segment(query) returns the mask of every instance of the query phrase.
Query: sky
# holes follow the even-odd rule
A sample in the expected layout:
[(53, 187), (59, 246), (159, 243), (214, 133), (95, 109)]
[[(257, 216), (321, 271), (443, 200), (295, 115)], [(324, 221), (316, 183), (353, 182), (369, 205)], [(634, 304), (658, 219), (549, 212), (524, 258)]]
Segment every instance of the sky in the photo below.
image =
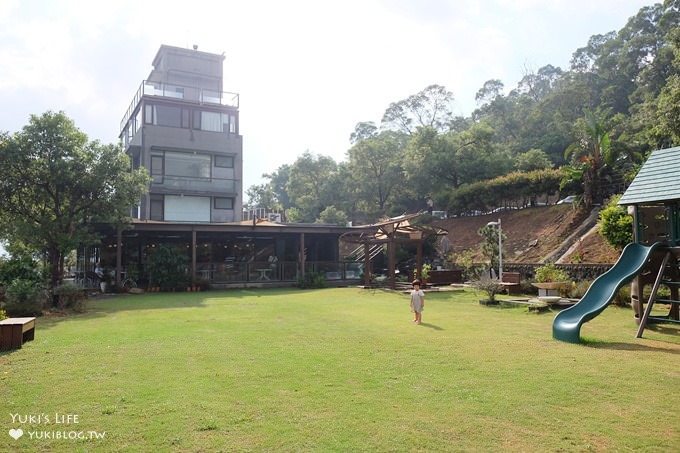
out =
[(455, 95), (454, 112), (468, 116), (476, 106), (474, 96), (487, 80), (500, 78), (509, 92), (524, 75), (548, 64), (568, 69), (572, 52), (586, 45), (590, 36), (620, 29), (642, 7), (656, 3), (652, 0), (348, 0), (337, 1), (275, 0), (157, 1), (109, 0), (0, 0), (0, 131), (16, 132), (28, 123), (30, 115), (63, 110), (90, 139), (108, 143), (117, 142), (121, 120), (142, 80), (151, 72), (153, 59), (161, 44), (190, 48), (224, 55), (224, 90), (240, 94), (240, 131), (243, 137), (244, 189), (263, 182), (262, 175), (294, 161), (305, 151), (343, 161), (350, 146), (349, 137), (358, 122), (371, 121), (379, 124), (386, 107), (434, 84), (443, 85)]

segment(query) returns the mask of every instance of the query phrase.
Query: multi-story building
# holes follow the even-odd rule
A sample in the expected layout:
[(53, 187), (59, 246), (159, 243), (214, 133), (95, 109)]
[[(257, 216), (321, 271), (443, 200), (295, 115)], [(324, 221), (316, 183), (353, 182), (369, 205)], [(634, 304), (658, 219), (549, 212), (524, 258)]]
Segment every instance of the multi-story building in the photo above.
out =
[(344, 226), (316, 224), (282, 224), (280, 217), (272, 216), (263, 221), (257, 211), (246, 221), (242, 221), (242, 138), (239, 132), (239, 96), (223, 91), (223, 56), (190, 49), (162, 45), (153, 61), (153, 69), (146, 80), (142, 81), (120, 125), (120, 137), (135, 169), (145, 167), (153, 178), (148, 193), (131, 212), (132, 222), (123, 228), (118, 225), (100, 225), (101, 243), (96, 247), (83, 247), (79, 253), (79, 269), (84, 272), (91, 271), (97, 261), (115, 274), (115, 284), (118, 288), (134, 274), (138, 284), (153, 286), (158, 282), (148, 265), (159, 249), (167, 247), (186, 260), (187, 275), (172, 284), (187, 285), (202, 281), (213, 287), (248, 285), (292, 285), (310, 271), (322, 274), (329, 280), (358, 280), (373, 254), (365, 254), (365, 261), (344, 260), (339, 249), (340, 237), (351, 233), (354, 241), (360, 243), (357, 250), (365, 250), (365, 235), (379, 227), (352, 228)]
[(162, 45), (153, 61), (153, 68), (146, 80), (142, 81), (121, 123), (120, 136), (135, 168), (144, 167), (148, 169), (153, 179), (150, 189), (131, 216), (136, 219), (175, 222), (233, 222), (241, 220), (242, 204), (242, 137), (239, 133), (239, 95), (223, 91), (223, 66), (224, 56), (191, 49)]

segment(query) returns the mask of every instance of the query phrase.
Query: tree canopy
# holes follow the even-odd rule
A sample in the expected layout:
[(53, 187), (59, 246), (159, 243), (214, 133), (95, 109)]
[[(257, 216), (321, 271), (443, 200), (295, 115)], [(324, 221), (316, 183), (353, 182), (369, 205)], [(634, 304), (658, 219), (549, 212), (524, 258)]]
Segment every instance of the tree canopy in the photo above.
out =
[(29, 123), (19, 132), (12, 135), (5, 133), (0, 137), (0, 221), (3, 237), (23, 244), (30, 250), (45, 254), (49, 263), (52, 287), (56, 286), (62, 278), (65, 255), (79, 245), (92, 243), (97, 239), (91, 227), (94, 222), (108, 222), (119, 224), (129, 219), (130, 209), (147, 189), (150, 179), (144, 169), (132, 171), (128, 157), (119, 145), (105, 145), (88, 139), (63, 112), (48, 112), (40, 116), (31, 116)]
[[(523, 78), (512, 88), (499, 79), (484, 81), (475, 97), (479, 106), (468, 117), (454, 116), (454, 95), (444, 86), (433, 84), (414, 94), (388, 104), (380, 124), (369, 121), (359, 121), (351, 135), (346, 162), (334, 163), (330, 157), (316, 156), (317, 181), (311, 181), (305, 170), (309, 152), (292, 164), (283, 166), (271, 175), (265, 187), (284, 210), (294, 212), (294, 218), (314, 221), (328, 205), (341, 210), (353, 221), (372, 221), (381, 216), (425, 208), (431, 199), (436, 209), (462, 213), (513, 205), (531, 204), (543, 196), (558, 195), (560, 190), (583, 196), (586, 205), (597, 203), (622, 190), (651, 150), (680, 145), (680, 0), (667, 0), (641, 9), (619, 31), (604, 31), (591, 37), (586, 44), (573, 52), (569, 69), (565, 69), (549, 64), (537, 69), (526, 68)], [(489, 194), (488, 187), (504, 190), (502, 197)], [(548, 171), (550, 176), (536, 177), (541, 171)], [(556, 186), (555, 175), (562, 175)]]

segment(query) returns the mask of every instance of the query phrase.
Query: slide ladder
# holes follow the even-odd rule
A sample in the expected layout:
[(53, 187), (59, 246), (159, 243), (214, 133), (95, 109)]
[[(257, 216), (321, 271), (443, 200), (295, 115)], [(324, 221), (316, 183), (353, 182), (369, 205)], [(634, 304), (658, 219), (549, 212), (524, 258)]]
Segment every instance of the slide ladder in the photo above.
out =
[[(644, 330), (649, 322), (663, 322), (680, 323), (679, 317), (680, 301), (678, 294), (678, 290), (680, 287), (680, 281), (678, 281), (680, 274), (680, 266), (677, 261), (677, 259), (669, 263), (672, 254), (669, 250), (665, 255), (653, 286), (645, 311), (641, 318), (636, 337), (641, 338)], [(667, 316), (652, 316), (651, 312), (655, 303), (671, 304), (671, 308)], [(657, 297), (659, 288), (662, 284), (668, 286), (671, 291), (671, 295), (669, 299)]]
[(616, 295), (621, 287), (632, 280), (638, 273), (642, 271), (656, 249), (664, 244), (658, 242), (648, 246), (636, 243), (631, 243), (626, 246), (614, 266), (595, 280), (578, 303), (558, 313), (553, 322), (553, 337), (559, 340), (574, 343), (580, 343), (580, 329), (582, 325), (597, 316), (606, 308)]

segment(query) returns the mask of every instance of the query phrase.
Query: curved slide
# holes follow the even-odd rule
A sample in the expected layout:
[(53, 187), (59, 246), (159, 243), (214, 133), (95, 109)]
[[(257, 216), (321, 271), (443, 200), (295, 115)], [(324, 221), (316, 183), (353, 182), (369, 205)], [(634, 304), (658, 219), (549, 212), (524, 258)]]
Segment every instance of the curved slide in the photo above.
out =
[(594, 281), (579, 302), (573, 306), (558, 313), (553, 322), (553, 338), (572, 343), (579, 343), (581, 326), (601, 313), (613, 299), (621, 287), (632, 280), (642, 269), (655, 250), (663, 244), (658, 242), (648, 246), (630, 242), (624, 249), (620, 257), (613, 267)]

